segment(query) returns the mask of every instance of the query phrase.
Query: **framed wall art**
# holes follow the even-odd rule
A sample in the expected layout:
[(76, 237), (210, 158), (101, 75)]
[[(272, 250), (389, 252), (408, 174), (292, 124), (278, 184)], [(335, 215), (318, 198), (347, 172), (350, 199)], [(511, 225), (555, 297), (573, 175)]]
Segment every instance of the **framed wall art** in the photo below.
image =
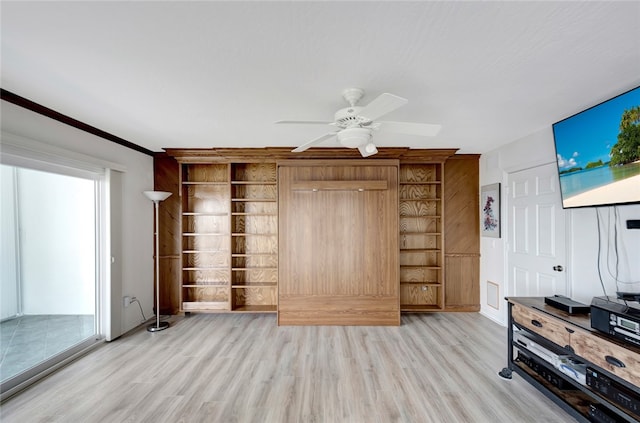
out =
[(487, 185), (481, 187), (481, 197), (480, 201), (481, 211), (481, 230), (482, 236), (497, 238), (501, 238), (501, 221), (500, 214), (501, 208), (500, 183), (493, 184)]

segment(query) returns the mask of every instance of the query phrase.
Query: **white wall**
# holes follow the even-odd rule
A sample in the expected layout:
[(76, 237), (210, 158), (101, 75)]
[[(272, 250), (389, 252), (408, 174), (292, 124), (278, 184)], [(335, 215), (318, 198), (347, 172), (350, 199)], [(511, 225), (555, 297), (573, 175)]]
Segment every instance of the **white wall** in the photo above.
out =
[(20, 168), (17, 173), (18, 185), (18, 208), (20, 227), (20, 249), (22, 296), (22, 313), (27, 315), (48, 314), (78, 314), (91, 315), (95, 313), (95, 217), (94, 180), (80, 178)]
[[(603, 292), (598, 275), (597, 261), (598, 247), (598, 233), (595, 208), (563, 210), (568, 227), (566, 231), (567, 260), (566, 264), (570, 295), (576, 300), (589, 304), (593, 296), (601, 296)], [(480, 162), (480, 185), (484, 185), (499, 182), (505, 186), (508, 173), (526, 169), (555, 161), (555, 153), (551, 125), (549, 127), (483, 155)], [(507, 283), (507, 252), (505, 248), (504, 238), (496, 239), (482, 237), (481, 242), (481, 264), (480, 275), (481, 313), (501, 323), (506, 325), (506, 305), (503, 299), (508, 294), (505, 290)], [(620, 254), (619, 279), (640, 281), (640, 230), (627, 230), (624, 222), (628, 219), (640, 219), (640, 205), (617, 206), (620, 224), (618, 228), (618, 250)], [(486, 304), (487, 280), (499, 285), (500, 308), (496, 309)], [(602, 230), (603, 247), (609, 239), (613, 242), (615, 226), (611, 224)], [(603, 274), (607, 294), (615, 295), (616, 288), (613, 279)], [(501, 215), (503, 227), (508, 227), (509, 223), (503, 196)], [(607, 214), (613, 216), (615, 211), (613, 207), (600, 207), (600, 214), (606, 219)], [(619, 284), (621, 290), (631, 290), (640, 291), (640, 284), (630, 285)]]
[[(15, 316), (18, 312), (17, 299), (18, 294), (16, 281), (18, 277), (16, 257), (13, 253), (17, 244), (16, 231), (0, 231), (0, 320)], [(15, 227), (16, 223), (15, 218), (15, 210), (13, 201), (0, 201), (0, 219), (2, 219), (0, 228)], [(5, 166), (0, 166), (0, 192), (13, 194), (14, 190), (14, 175), (13, 168)]]
[[(569, 248), (573, 265), (571, 270), (571, 287), (572, 297), (578, 301), (590, 303), (593, 296), (603, 296), (603, 288), (607, 295), (616, 295), (616, 291), (623, 291), (640, 292), (640, 230), (636, 229), (632, 230), (626, 228), (626, 220), (633, 219), (640, 219), (640, 206), (617, 206), (618, 214), (617, 227), (615, 226), (615, 211), (613, 207), (574, 209), (569, 211), (569, 224), (572, 235)], [(599, 242), (601, 246), (601, 260), (600, 273), (602, 277), (602, 285), (598, 276), (598, 246)], [(618, 263), (617, 284), (616, 279), (615, 243), (616, 238), (618, 246)], [(598, 239), (598, 222), (596, 214), (598, 210), (601, 220), (601, 240)], [(609, 262), (607, 266), (607, 256)], [(617, 237), (615, 232), (617, 228)]]
[[(141, 301), (146, 317), (153, 316), (153, 204), (145, 198), (142, 192), (153, 188), (153, 158), (149, 156), (63, 124), (2, 100), (1, 107), (1, 121), (2, 131), (28, 138), (60, 148), (122, 165), (127, 168), (122, 177), (122, 260), (111, 266), (119, 266), (122, 272), (122, 295), (135, 296)], [(134, 305), (123, 310), (122, 321), (122, 330), (127, 331), (140, 324), (142, 320), (139, 308)]]

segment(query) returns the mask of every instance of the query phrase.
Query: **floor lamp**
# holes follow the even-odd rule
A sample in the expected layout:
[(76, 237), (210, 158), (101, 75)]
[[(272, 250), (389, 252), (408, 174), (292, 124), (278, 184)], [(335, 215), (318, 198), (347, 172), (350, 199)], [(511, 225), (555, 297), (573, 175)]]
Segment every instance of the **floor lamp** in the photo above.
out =
[(159, 220), (159, 215), (158, 211), (159, 203), (171, 196), (172, 192), (156, 191), (144, 191), (145, 196), (154, 203), (155, 214), (154, 227), (154, 238), (155, 260), (155, 280), (156, 302), (156, 324), (147, 327), (147, 331), (154, 332), (163, 330), (169, 327), (169, 322), (160, 322), (160, 307), (159, 276), (159, 236), (158, 232)]

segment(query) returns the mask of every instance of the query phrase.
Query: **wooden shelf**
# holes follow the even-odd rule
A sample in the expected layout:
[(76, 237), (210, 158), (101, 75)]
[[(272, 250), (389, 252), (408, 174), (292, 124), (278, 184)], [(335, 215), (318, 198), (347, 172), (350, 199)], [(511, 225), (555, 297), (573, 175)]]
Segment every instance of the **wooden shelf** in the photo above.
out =
[(275, 253), (234, 253), (230, 256), (235, 257), (258, 257), (262, 256), (267, 257), (276, 257), (279, 255)]
[(236, 284), (232, 285), (232, 288), (237, 289), (244, 289), (259, 288), (263, 288), (276, 287), (278, 283), (274, 282), (247, 282), (249, 283), (241, 284)]
[(255, 236), (268, 237), (277, 237), (277, 234), (273, 233), (241, 233), (238, 232), (230, 234), (235, 237)]
[(228, 182), (218, 182), (200, 181), (183, 181), (182, 184), (185, 185), (219, 185), (224, 186), (228, 185)]
[(202, 236), (229, 236), (229, 233), (184, 233), (181, 235), (189, 237)]
[(442, 283), (438, 282), (430, 281), (421, 281), (423, 282), (417, 281), (400, 281), (400, 284), (407, 285), (414, 285), (427, 286), (438, 287), (442, 286)]
[(234, 271), (270, 271), (277, 270), (277, 267), (235, 267), (230, 270)]
[(208, 283), (183, 283), (182, 287), (185, 288), (197, 288), (216, 287), (227, 287), (229, 283), (225, 282), (210, 282)]
[(275, 213), (261, 213), (241, 212), (231, 212), (232, 216), (273, 216), (277, 217), (277, 214)]
[(233, 311), (247, 313), (277, 313), (277, 305), (245, 305), (243, 306), (238, 306), (233, 308)]
[(261, 185), (265, 186), (272, 185), (277, 185), (277, 182), (273, 180), (265, 181), (242, 181), (234, 180), (230, 183), (233, 185)]
[(191, 212), (187, 211), (182, 213), (183, 216), (215, 216), (224, 217), (229, 215), (229, 213), (227, 212), (210, 212), (212, 213), (204, 212)]
[(185, 254), (209, 254), (224, 253), (228, 253), (228, 250), (209, 250), (203, 249), (201, 250), (183, 250), (182, 253)]
[(182, 309), (187, 312), (194, 311), (198, 311), (229, 310), (229, 304), (227, 301), (221, 302), (199, 301), (195, 302), (186, 301), (182, 301)]

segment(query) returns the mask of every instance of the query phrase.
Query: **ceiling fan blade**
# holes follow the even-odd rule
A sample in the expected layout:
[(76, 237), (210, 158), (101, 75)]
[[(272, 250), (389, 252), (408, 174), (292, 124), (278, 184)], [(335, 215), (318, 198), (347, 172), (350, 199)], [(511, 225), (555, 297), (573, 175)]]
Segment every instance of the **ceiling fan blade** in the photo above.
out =
[(358, 114), (370, 120), (375, 120), (380, 117), (387, 114), (404, 105), (409, 101), (407, 99), (388, 93), (383, 93), (362, 109)]
[(337, 130), (336, 132), (332, 132), (325, 134), (310, 141), (292, 150), (292, 152), (301, 152), (306, 150), (312, 146), (316, 144), (318, 144), (325, 140), (334, 136), (339, 132)]
[(276, 124), (316, 124), (329, 125), (333, 123), (334, 122), (318, 121), (296, 121), (283, 120), (274, 122)]
[(411, 135), (428, 136), (435, 136), (441, 130), (441, 125), (437, 124), (416, 123), (410, 122), (381, 121), (383, 122), (376, 122), (378, 125), (378, 132), (391, 132)]
[[(357, 147), (362, 157), (368, 157), (370, 156), (378, 153), (378, 151), (374, 144), (370, 144), (362, 145)], [(367, 151), (368, 146), (370, 151)]]

